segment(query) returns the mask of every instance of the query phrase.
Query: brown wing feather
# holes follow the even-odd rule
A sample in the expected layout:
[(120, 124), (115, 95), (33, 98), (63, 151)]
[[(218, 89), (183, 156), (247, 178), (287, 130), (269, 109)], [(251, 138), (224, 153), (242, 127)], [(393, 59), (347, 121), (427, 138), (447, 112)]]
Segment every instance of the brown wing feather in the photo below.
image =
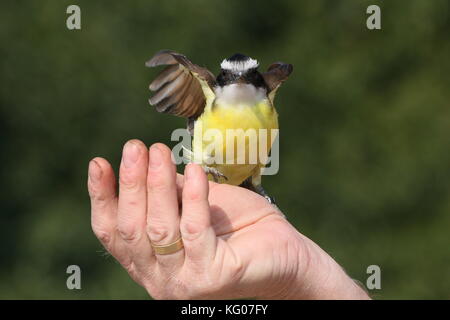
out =
[(269, 89), (269, 92), (276, 90), (281, 84), (283, 82), (287, 79), (293, 70), (293, 66), (291, 64), (287, 64), (282, 62), (275, 62), (269, 66), (268, 71), (262, 74), (266, 84)]
[(172, 81), (177, 77), (183, 72), (181, 68), (179, 68), (178, 64), (174, 65), (170, 65), (165, 68), (152, 82), (149, 87), (149, 89), (153, 91), (157, 91), (159, 89), (165, 84), (168, 82)]
[(211, 88), (215, 85), (215, 79), (212, 73), (208, 70), (193, 63), (185, 56), (170, 50), (164, 50), (155, 54), (146, 64), (147, 67), (156, 67), (162, 65), (168, 65), (152, 82), (148, 88), (156, 93), (149, 99), (149, 103), (156, 107), (157, 111), (194, 119), (202, 113), (206, 103), (206, 99), (203, 92), (199, 79), (206, 81)]
[(183, 86), (178, 90), (174, 93), (163, 100), (163, 101), (159, 102), (156, 108), (158, 112), (162, 112), (172, 114), (178, 114), (180, 106), (183, 100), (186, 96), (190, 95), (186, 94), (187, 90), (189, 90), (190, 85), (193, 80), (192, 78), (185, 81), (183, 81)]

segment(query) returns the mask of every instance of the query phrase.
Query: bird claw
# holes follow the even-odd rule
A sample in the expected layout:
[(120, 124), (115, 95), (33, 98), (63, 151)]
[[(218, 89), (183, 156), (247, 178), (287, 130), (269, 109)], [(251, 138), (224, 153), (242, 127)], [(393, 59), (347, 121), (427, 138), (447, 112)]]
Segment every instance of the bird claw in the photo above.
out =
[(272, 197), (268, 195), (264, 195), (264, 198), (271, 204), (276, 205), (275, 199)]
[(228, 180), (228, 178), (226, 176), (216, 169), (212, 167), (205, 166), (204, 169), (206, 174), (211, 174), (211, 175), (213, 178), (214, 182), (218, 182), (219, 180), (219, 178), (224, 178), (222, 179)]

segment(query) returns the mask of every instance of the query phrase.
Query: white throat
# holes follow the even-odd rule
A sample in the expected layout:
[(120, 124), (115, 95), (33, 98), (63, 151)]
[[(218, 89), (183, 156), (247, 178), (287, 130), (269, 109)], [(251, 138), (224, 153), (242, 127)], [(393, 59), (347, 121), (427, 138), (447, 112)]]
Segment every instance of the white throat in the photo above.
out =
[(215, 87), (216, 103), (219, 105), (228, 105), (237, 106), (241, 105), (248, 106), (253, 106), (266, 99), (267, 100), (266, 89), (262, 88), (257, 88), (251, 84), (231, 84), (221, 87)]

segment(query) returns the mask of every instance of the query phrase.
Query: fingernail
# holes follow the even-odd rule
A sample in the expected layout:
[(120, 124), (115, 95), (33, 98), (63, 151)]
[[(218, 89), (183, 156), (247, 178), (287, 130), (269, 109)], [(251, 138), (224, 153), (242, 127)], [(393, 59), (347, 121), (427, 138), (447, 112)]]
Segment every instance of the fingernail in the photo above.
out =
[(150, 149), (150, 159), (149, 164), (151, 168), (156, 168), (160, 166), (162, 162), (162, 154), (160, 149), (156, 145), (152, 145)]
[(191, 164), (188, 164), (185, 168), (185, 178), (188, 180), (194, 178), (195, 174), (195, 169), (194, 165), (190, 163)]
[(101, 167), (98, 164), (95, 160), (91, 160), (89, 164), (88, 174), (91, 181), (95, 183), (99, 181), (101, 179), (102, 173)]
[(131, 142), (127, 142), (124, 148), (123, 153), (123, 158), (122, 160), (125, 167), (128, 168), (132, 167), (137, 161), (139, 157), (139, 148), (136, 143)]

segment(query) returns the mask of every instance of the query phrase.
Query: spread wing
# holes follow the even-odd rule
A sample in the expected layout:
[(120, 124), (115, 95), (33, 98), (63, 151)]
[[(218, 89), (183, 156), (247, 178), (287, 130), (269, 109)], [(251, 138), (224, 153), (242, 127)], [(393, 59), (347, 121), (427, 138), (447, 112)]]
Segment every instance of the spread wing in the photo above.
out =
[(287, 64), (282, 62), (275, 62), (269, 66), (268, 71), (262, 74), (264, 80), (269, 90), (269, 96), (272, 101), (275, 95), (276, 91), (279, 87), (289, 76), (293, 72), (293, 67), (291, 64)]
[(149, 99), (149, 103), (156, 107), (157, 111), (171, 114), (192, 119), (197, 118), (203, 111), (207, 102), (208, 94), (215, 85), (215, 77), (210, 71), (193, 63), (184, 55), (168, 50), (164, 50), (155, 54), (150, 60), (146, 62), (146, 67), (156, 67), (162, 65), (168, 65), (152, 82), (148, 88), (156, 93)]

